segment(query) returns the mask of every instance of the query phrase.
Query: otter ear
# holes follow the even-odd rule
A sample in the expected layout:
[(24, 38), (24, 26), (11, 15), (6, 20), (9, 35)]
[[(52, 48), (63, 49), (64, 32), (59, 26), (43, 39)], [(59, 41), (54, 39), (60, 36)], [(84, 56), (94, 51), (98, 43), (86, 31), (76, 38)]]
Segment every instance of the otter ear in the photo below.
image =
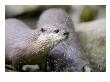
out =
[(47, 31), (43, 28), (42, 27), (40, 31), (42, 32), (44, 32)]

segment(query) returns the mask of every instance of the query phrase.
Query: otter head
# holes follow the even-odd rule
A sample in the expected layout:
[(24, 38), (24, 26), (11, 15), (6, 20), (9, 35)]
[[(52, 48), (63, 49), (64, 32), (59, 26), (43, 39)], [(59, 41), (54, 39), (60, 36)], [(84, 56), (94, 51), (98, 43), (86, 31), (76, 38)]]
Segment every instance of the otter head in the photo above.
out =
[(63, 29), (57, 29), (59, 28), (51, 25), (45, 25), (44, 27), (40, 28), (41, 34), (40, 33), (39, 39), (44, 40), (46, 41), (44, 42), (48, 42), (54, 46), (59, 43), (68, 39), (69, 34), (70, 33)]

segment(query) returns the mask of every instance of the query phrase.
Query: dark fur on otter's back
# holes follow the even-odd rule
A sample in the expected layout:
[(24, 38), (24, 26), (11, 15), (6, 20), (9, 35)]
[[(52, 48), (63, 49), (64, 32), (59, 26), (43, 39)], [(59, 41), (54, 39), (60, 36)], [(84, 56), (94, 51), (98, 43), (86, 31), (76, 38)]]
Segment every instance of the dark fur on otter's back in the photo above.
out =
[(70, 35), (68, 40), (67, 42), (63, 42), (61, 43), (56, 47), (52, 50), (50, 51), (49, 58), (49, 67), (48, 71), (90, 71), (89, 66), (88, 68), (89, 64), (89, 63), (85, 56), (85, 54), (80, 45), (80, 43), (76, 33), (74, 27), (71, 17), (67, 15), (67, 14), (64, 10), (56, 8), (51, 9), (47, 10), (40, 16), (40, 18), (37, 24), (37, 28), (40, 28), (46, 25), (47, 24), (52, 26), (51, 28), (57, 27), (57, 28), (61, 30), (61, 29), (65, 29), (65, 30), (69, 31)]

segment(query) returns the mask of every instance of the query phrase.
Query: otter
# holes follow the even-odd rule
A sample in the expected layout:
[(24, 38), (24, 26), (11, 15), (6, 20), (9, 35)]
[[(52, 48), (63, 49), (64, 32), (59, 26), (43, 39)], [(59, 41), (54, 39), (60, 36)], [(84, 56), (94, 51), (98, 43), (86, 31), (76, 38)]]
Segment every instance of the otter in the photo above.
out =
[(68, 31), (61, 29), (59, 29), (55, 27), (51, 28), (51, 27), (47, 22), (47, 24), (42, 26), (42, 27), (35, 30), (30, 29), (30, 28), (21, 21), (17, 19), (11, 18), (10, 19), (6, 19), (5, 26), (5, 50), (6, 48), (5, 53), (6, 51), (5, 57), (6, 63), (11, 64), (12, 64), (12, 65), (15, 69), (15, 70), (19, 71), (23, 71), (22, 70), (23, 65), (29, 65), (27, 64), (31, 65), (38, 64), (40, 66), (41, 70), (41, 71), (45, 71), (46, 70), (45, 67), (46, 61), (47, 63), (48, 55), (49, 51), (53, 49), (52, 48), (59, 44), (60, 42), (65, 41), (68, 39), (69, 33)]
[(58, 8), (53, 8), (49, 9), (43, 12), (43, 13), (40, 17), (38, 22), (36, 26), (38, 27), (36, 28), (40, 28), (46, 25), (46, 24), (50, 25), (50, 29), (52, 29), (56, 28), (60, 30), (64, 30), (64, 29), (69, 32), (69, 36), (66, 42), (62, 42), (52, 49), (49, 54), (48, 60), (48, 64), (49, 66), (48, 71), (64, 71), (62, 72), (67, 71), (90, 71), (91, 69), (89, 65), (89, 63), (82, 48), (81, 47), (80, 42), (76, 33), (74, 27), (71, 17), (62, 9)]

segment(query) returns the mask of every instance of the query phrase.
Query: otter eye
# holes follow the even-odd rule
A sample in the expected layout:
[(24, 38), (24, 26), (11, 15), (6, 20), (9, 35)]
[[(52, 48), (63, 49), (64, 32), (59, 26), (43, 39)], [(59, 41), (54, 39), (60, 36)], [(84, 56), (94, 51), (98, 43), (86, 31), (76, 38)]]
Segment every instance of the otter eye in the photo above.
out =
[(56, 33), (60, 32), (59, 31), (59, 29), (53, 31)]
[(41, 28), (41, 32), (45, 32), (46, 30), (43, 28)]

